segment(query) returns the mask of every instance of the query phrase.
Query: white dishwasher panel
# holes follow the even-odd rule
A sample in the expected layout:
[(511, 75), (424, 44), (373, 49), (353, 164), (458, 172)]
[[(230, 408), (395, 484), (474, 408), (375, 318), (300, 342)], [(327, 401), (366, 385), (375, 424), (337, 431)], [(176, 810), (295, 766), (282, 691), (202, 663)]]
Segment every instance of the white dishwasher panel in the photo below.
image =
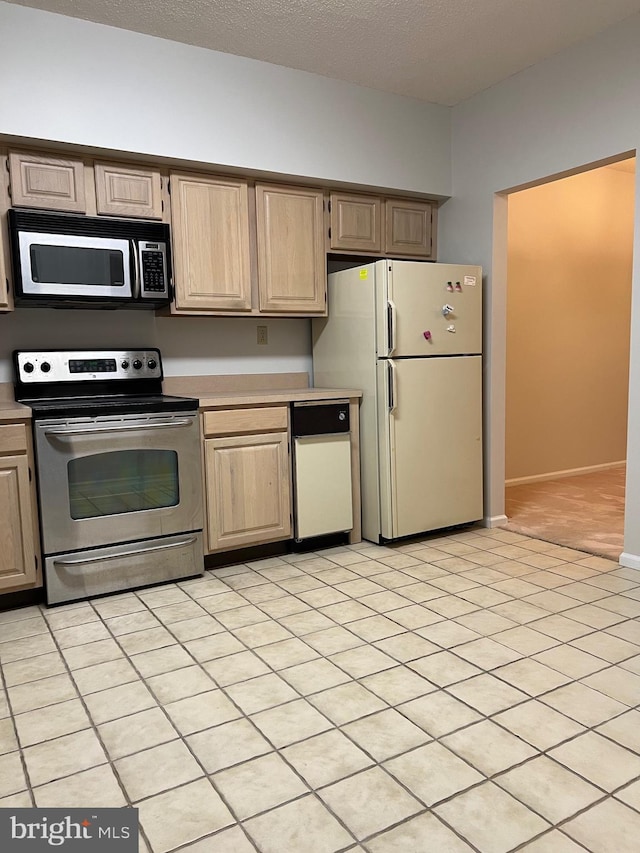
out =
[(353, 525), (351, 467), (351, 446), (349, 433), (339, 434), (300, 436), (294, 439), (295, 521), (295, 538), (301, 539), (351, 530)]

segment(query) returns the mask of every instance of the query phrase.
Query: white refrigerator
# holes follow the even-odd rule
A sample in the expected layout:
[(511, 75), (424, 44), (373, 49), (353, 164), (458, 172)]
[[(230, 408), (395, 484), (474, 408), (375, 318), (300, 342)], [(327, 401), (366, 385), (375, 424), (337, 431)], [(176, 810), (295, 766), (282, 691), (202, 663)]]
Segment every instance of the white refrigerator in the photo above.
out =
[(359, 388), (364, 392), (360, 413), (360, 441), (363, 538), (375, 542), (400, 538), (481, 519), (483, 513), (482, 492), (482, 272), (479, 266), (440, 264), (411, 261), (382, 260), (332, 273), (328, 277), (328, 317), (312, 321), (314, 386)]

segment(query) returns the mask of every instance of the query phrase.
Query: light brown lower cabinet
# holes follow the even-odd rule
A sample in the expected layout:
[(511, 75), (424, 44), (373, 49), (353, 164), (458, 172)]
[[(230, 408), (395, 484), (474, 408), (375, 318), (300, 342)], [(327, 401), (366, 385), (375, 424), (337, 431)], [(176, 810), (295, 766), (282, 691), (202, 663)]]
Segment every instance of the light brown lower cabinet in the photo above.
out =
[(27, 430), (25, 424), (9, 424), (0, 426), (0, 592), (4, 593), (39, 585), (39, 574), (37, 568), (37, 545), (35, 519), (35, 494), (30, 480)]
[(288, 449), (288, 433), (284, 432), (207, 438), (205, 442), (205, 485), (206, 491), (208, 547), (209, 552), (287, 539), (291, 536), (290, 467)]

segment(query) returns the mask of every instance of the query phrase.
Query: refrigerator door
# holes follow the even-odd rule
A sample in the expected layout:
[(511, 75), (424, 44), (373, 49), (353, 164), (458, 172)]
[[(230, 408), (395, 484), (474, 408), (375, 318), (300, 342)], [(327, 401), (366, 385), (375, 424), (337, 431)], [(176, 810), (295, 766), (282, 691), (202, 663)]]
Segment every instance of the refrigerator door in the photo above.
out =
[(422, 263), (411, 261), (381, 261), (376, 264), (376, 283), (378, 314), (378, 355), (383, 357), (426, 356), (482, 353), (482, 272), (479, 266)]
[(378, 361), (380, 438), (379, 447), (381, 502), (381, 535), (387, 539), (393, 539), (481, 519), (483, 513), (482, 488), (482, 356), (454, 357)]

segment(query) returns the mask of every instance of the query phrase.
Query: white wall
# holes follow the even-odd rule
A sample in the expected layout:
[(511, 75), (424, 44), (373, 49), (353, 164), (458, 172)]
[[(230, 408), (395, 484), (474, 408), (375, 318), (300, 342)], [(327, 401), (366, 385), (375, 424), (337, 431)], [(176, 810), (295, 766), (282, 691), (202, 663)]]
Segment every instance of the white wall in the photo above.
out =
[[(441, 208), (440, 259), (481, 263), (487, 275), (486, 345), (487, 481), (485, 512), (489, 518), (499, 519), (504, 513), (505, 310), (506, 202), (495, 194), (637, 149), (640, 143), (640, 112), (637, 105), (640, 92), (640, 16), (635, 16), (597, 36), (532, 67), (462, 103), (452, 110), (453, 198)], [(640, 412), (640, 230), (637, 214), (634, 235), (634, 268), (633, 283), (625, 547), (624, 563), (640, 568)], [(636, 183), (636, 207), (638, 211), (638, 187)]]
[[(301, 319), (173, 317), (169, 318), (155, 317), (152, 311), (128, 311), (66, 310), (18, 308), (14, 313), (0, 316), (0, 382), (13, 382), (11, 356), (13, 349), (62, 348), (134, 347), (157, 346), (161, 349), (165, 374), (169, 376), (219, 374), (306, 372), (311, 376), (312, 369), (310, 331), (310, 321)], [(268, 345), (257, 345), (257, 324), (266, 325), (268, 330)]]
[[(0, 2), (0, 135), (4, 134), (259, 170), (446, 196), (451, 190), (450, 109), (298, 71), (19, 6)], [(107, 346), (115, 330), (115, 344), (155, 344), (163, 350), (167, 374), (311, 371), (310, 323), (305, 320), (269, 320), (269, 346), (256, 347), (256, 319), (158, 319), (136, 312), (118, 312), (116, 324), (111, 313), (24, 310), (0, 319), (0, 382), (12, 377), (8, 354), (13, 348), (83, 346), (99, 341)]]
[(3, 39), (0, 54), (0, 133), (68, 142), (337, 181), (344, 181), (446, 196), (450, 194), (450, 109), (262, 62), (216, 52), (15, 5), (0, 3), (0, 30)]

